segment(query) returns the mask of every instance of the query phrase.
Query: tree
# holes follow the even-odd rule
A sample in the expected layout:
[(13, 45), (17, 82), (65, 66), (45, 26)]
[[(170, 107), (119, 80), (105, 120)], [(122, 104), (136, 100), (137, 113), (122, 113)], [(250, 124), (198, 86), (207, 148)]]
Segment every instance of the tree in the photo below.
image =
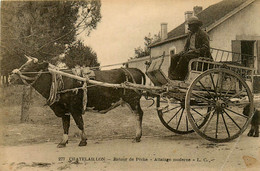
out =
[[(68, 47), (76, 41), (76, 35), (86, 29), (88, 35), (97, 25), (101, 18), (100, 10), (101, 6), (100, 0), (90, 0), (88, 1), (9, 1), (5, 1), (1, 2), (1, 73), (7, 74), (15, 68), (17, 68), (25, 62), (24, 54), (29, 55), (45, 61), (51, 62), (53, 58), (57, 57), (64, 53)], [(21, 121), (28, 121), (28, 108), (30, 101), (30, 92), (27, 94), (28, 89), (24, 88)]]
[(149, 46), (153, 43), (159, 40), (160, 40), (160, 31), (158, 34), (154, 34), (153, 38), (151, 35), (151, 33), (150, 33), (146, 36), (144, 38), (144, 48), (143, 48), (140, 46), (136, 48), (135, 49), (135, 58), (139, 58), (144, 57), (150, 55), (150, 50)]
[(40, 60), (51, 61), (52, 58), (56, 57), (64, 52), (67, 46), (75, 42), (77, 34), (83, 30), (88, 30), (88, 35), (91, 30), (96, 28), (97, 24), (101, 19), (100, 9), (101, 5), (100, 0), (93, 0), (88, 2), (84, 1), (27, 1), (13, 2), (3, 1), (1, 4), (1, 27), (1, 54), (3, 58), (1, 62), (1, 69), (9, 71), (21, 65), (24, 61), (23, 54), (34, 56)]
[(93, 51), (91, 47), (85, 46), (84, 45), (81, 41), (78, 41), (72, 45), (69, 46), (65, 54), (65, 59), (64, 61), (69, 68), (72, 68), (76, 66), (76, 65), (83, 66), (87, 66), (91, 67), (98, 66), (100, 65), (98, 61), (97, 60), (97, 56), (95, 52)]

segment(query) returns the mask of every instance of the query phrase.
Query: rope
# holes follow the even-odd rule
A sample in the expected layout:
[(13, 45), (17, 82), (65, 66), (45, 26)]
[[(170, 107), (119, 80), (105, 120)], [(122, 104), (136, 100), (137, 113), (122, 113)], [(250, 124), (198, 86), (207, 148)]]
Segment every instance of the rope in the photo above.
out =
[(49, 98), (47, 100), (46, 104), (50, 106), (56, 102), (59, 101), (60, 97), (60, 96), (57, 92), (62, 89), (64, 88), (64, 84), (62, 78), (62, 76), (55, 73), (51, 73), (52, 75), (52, 81), (51, 85)]

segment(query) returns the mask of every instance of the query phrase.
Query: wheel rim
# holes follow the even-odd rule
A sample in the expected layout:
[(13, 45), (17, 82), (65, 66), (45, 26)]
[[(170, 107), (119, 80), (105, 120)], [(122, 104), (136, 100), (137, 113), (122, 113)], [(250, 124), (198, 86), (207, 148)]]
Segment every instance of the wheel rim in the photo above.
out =
[[(180, 101), (173, 99), (168, 99), (168, 101), (167, 102), (166, 98), (159, 98), (157, 103), (159, 103), (156, 105), (160, 106), (157, 110), (159, 118), (162, 123), (166, 128), (175, 133), (180, 134), (186, 134), (193, 133), (194, 131), (188, 120), (188, 119), (185, 108), (185, 104), (184, 100)], [(206, 117), (204, 121), (203, 119), (199, 125), (199, 127), (202, 127), (206, 122), (207, 118)]]
[[(187, 92), (186, 99), (186, 105), (187, 115), (192, 127), (199, 135), (208, 140), (215, 142), (226, 142), (236, 138), (244, 132), (250, 122), (252, 118), (253, 104), (253, 99), (251, 91), (242, 77), (230, 70), (224, 69), (213, 69), (205, 72), (198, 76), (191, 84)], [(198, 118), (194, 115), (199, 113), (209, 118), (204, 126), (200, 128), (197, 124)], [(250, 105), (249, 116), (243, 115), (243, 111), (244, 107), (249, 104)], [(193, 105), (190, 103), (192, 99), (194, 99), (199, 102), (200, 105)]]

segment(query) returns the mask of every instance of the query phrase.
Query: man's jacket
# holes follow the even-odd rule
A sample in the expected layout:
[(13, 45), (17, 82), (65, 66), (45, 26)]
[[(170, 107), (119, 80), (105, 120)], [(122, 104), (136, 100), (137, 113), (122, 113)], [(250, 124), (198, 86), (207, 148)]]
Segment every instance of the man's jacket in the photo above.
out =
[[(212, 58), (212, 57), (210, 53), (209, 37), (207, 33), (199, 28), (197, 32), (193, 34), (195, 34), (195, 48), (196, 48), (195, 52), (199, 54), (200, 57), (205, 57)], [(189, 51), (190, 44), (190, 40), (192, 35), (192, 33), (190, 33), (189, 32), (188, 37), (186, 41), (186, 45), (185, 43), (184, 50), (185, 52)]]

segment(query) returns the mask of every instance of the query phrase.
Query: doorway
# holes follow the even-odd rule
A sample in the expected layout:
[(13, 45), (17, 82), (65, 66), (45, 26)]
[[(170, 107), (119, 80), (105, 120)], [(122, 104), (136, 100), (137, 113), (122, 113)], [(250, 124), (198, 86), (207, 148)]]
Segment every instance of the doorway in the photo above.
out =
[(241, 58), (241, 62), (245, 67), (249, 67), (253, 68), (254, 66), (254, 45), (255, 41), (241, 41), (241, 54), (242, 54)]

